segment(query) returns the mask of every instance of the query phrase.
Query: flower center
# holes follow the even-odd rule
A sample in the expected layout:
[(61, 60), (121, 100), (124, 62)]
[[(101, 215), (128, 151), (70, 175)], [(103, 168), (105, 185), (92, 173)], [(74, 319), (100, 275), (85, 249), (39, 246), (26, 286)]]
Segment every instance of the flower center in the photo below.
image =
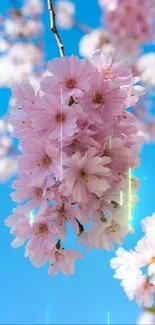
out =
[(58, 113), (56, 116), (56, 121), (59, 122), (64, 122), (65, 120), (65, 114), (62, 113)]
[(105, 80), (110, 79), (111, 73), (109, 68), (106, 68), (104, 72), (104, 78)]
[(108, 228), (104, 231), (108, 234), (111, 233), (115, 233), (118, 228), (119, 228), (119, 224), (117, 223), (113, 220), (112, 219), (111, 226), (107, 227)]
[(64, 80), (64, 82), (66, 86), (68, 89), (72, 89), (76, 87), (76, 82), (74, 78), (65, 77)]
[(71, 142), (71, 147), (73, 151), (74, 153), (75, 151), (78, 147), (78, 141), (77, 140), (73, 140), (72, 144)]
[(46, 167), (51, 163), (51, 159), (48, 155), (44, 155), (46, 156), (43, 156), (41, 160), (38, 161), (37, 166), (40, 167)]
[(151, 259), (150, 263), (148, 264), (152, 264), (155, 263), (155, 257), (154, 255)]
[(92, 96), (92, 102), (95, 104), (104, 104), (105, 102), (101, 93), (97, 92), (94, 92)]
[(81, 169), (79, 173), (79, 177), (82, 179), (84, 183), (87, 183), (89, 179), (89, 177), (87, 171), (85, 169)]
[(104, 150), (104, 156), (110, 157), (113, 158), (114, 156), (114, 154), (112, 150), (107, 148), (107, 149)]
[(32, 126), (32, 122), (29, 118), (29, 120), (24, 120), (22, 121), (23, 125), (27, 127), (31, 127)]
[(60, 254), (57, 250), (55, 253), (55, 256), (56, 262), (63, 261), (64, 259), (64, 258), (61, 253)]
[(34, 191), (34, 197), (39, 198), (42, 196), (42, 192), (43, 192), (41, 188), (36, 188)]
[(40, 237), (41, 236), (42, 237), (47, 234), (48, 230), (48, 228), (46, 224), (39, 224), (37, 227), (37, 229), (34, 234), (35, 234), (35, 235)]

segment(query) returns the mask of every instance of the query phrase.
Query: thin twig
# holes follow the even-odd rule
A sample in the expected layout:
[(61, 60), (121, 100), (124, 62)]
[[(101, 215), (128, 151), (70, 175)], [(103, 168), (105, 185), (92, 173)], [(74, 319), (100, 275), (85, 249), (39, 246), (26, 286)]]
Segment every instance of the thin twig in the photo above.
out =
[(94, 29), (82, 23), (77, 22), (79, 21), (74, 20), (73, 26), (84, 33), (91, 33)]
[(56, 25), (55, 20), (55, 15), (56, 15), (53, 7), (52, 0), (47, 0), (49, 13), (50, 15), (50, 26), (51, 30), (54, 34), (58, 45), (61, 57), (64, 57), (65, 55), (64, 50), (64, 46), (59, 35)]

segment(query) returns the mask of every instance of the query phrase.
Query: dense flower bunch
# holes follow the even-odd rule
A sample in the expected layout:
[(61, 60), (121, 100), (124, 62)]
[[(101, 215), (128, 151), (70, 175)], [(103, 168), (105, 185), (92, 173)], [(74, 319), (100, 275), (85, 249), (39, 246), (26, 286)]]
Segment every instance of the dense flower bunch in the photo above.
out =
[(139, 76), (139, 79), (144, 86), (148, 91), (147, 100), (149, 104), (145, 105), (146, 101), (134, 107), (133, 113), (136, 117), (140, 129), (145, 137), (146, 142), (155, 142), (155, 119), (151, 113), (152, 103), (153, 105), (152, 97), (155, 93), (154, 62), (154, 53), (142, 54), (141, 47), (142, 43), (154, 42), (154, 25), (153, 23), (155, 15), (155, 0), (131, 0), (130, 2), (127, 0), (99, 0), (98, 3), (101, 8), (101, 25), (97, 28), (91, 28), (76, 21), (75, 3), (67, 0), (57, 0), (56, 4), (57, 22), (60, 28), (67, 29), (72, 27), (80, 29), (84, 34), (79, 42), (79, 53), (84, 57), (90, 58), (96, 50), (101, 49), (105, 53), (112, 51), (115, 53), (115, 57), (120, 60), (124, 60), (130, 69), (132, 69), (134, 75)]
[[(139, 324), (153, 324), (153, 317), (154, 307), (152, 307), (154, 303), (155, 293), (155, 248), (154, 237), (155, 217), (155, 214), (142, 220), (142, 228), (145, 233), (144, 237), (138, 241), (137, 245), (134, 251), (127, 251), (120, 247), (116, 252), (116, 257), (111, 260), (111, 268), (116, 269), (114, 277), (118, 279), (122, 280), (121, 285), (123, 286), (126, 293), (129, 299), (131, 300), (135, 298), (138, 305), (146, 308), (145, 312), (139, 321)], [(145, 273), (141, 269), (145, 267)]]
[(129, 173), (139, 165), (140, 159), (138, 155), (143, 138), (139, 135), (139, 131), (134, 116), (127, 111), (128, 107), (135, 104), (144, 92), (142, 87), (134, 85), (134, 79), (131, 71), (121, 62), (116, 62), (111, 52), (105, 55), (100, 51), (96, 51), (91, 60), (85, 59), (81, 60), (75, 56), (53, 59), (48, 65), (49, 75), (42, 79), (40, 90), (35, 92), (30, 82), (24, 82), (13, 88), (13, 93), (16, 97), (19, 110), (12, 113), (10, 117), (15, 136), (21, 141), (23, 153), (19, 161), (20, 172), (12, 186), (15, 190), (11, 195), (13, 200), (21, 205), (14, 209), (13, 215), (7, 218), (6, 225), (11, 227), (11, 233), (16, 237), (12, 244), (13, 247), (18, 247), (27, 241), (25, 256), (29, 256), (30, 260), (34, 266), (39, 267), (47, 262), (51, 263), (47, 274), (54, 275), (60, 270), (66, 275), (74, 273), (74, 260), (83, 256), (80, 252), (70, 249), (65, 249), (62, 243), (66, 241), (67, 235), (67, 224), (71, 225), (78, 239), (79, 246), (85, 242), (87, 250), (93, 246), (100, 249), (112, 250), (115, 243), (122, 244), (123, 238), (131, 231), (130, 222), (133, 208), (138, 199), (136, 193), (139, 186), (139, 181)]
[(130, 2), (127, 0), (117, 0), (113, 1), (113, 6), (108, 4), (110, 1), (100, 0), (100, 4), (104, 9), (104, 24), (106, 20), (108, 28), (114, 39), (116, 46), (120, 46), (122, 44), (125, 49), (129, 50), (129, 48), (137, 47), (138, 52), (139, 45), (148, 40), (153, 34), (153, 23), (152, 23), (154, 16), (153, 6), (152, 7), (154, 0), (150, 1), (144, 0), (131, 0)]
[(42, 15), (43, 7), (42, 2), (39, 0), (34, 1), (30, 0), (26, 0), (22, 7), (19, 8), (15, 6), (13, 9), (8, 12), (6, 17), (1, 17), (0, 30), (0, 86), (9, 86), (13, 83), (19, 82), (26, 78), (35, 73), (36, 76), (41, 73), (43, 67), (42, 58), (42, 45), (40, 42), (41, 35), (43, 30), (43, 27), (40, 18), (41, 13)]

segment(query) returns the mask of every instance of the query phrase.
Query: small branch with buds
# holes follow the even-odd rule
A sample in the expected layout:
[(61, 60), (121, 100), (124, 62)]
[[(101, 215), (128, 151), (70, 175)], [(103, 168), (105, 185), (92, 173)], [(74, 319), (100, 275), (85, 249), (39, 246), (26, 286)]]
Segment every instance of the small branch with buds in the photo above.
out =
[(58, 45), (61, 57), (64, 57), (65, 55), (64, 50), (64, 46), (59, 35), (56, 25), (55, 20), (55, 15), (56, 15), (53, 7), (52, 0), (47, 0), (49, 13), (50, 15), (50, 24), (51, 30), (54, 34)]

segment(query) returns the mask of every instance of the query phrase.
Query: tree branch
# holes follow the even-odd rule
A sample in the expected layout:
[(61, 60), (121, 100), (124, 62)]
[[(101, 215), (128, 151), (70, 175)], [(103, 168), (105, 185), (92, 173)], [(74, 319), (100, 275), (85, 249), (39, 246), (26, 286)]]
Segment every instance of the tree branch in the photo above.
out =
[(64, 46), (59, 35), (55, 22), (55, 15), (56, 15), (53, 7), (52, 0), (47, 0), (49, 13), (50, 15), (50, 26), (51, 30), (54, 34), (58, 45), (61, 57), (64, 57), (65, 56), (64, 51)]

